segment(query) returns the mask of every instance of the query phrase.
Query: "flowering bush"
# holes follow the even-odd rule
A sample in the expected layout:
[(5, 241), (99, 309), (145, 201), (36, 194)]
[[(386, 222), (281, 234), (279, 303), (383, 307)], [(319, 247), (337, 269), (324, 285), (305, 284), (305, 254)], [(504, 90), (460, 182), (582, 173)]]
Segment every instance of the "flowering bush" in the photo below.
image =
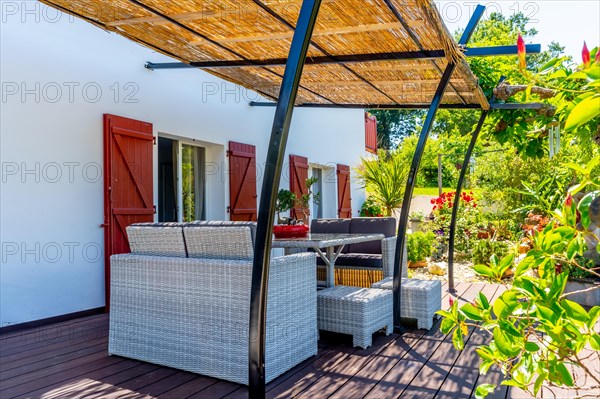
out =
[[(459, 251), (468, 251), (472, 248), (473, 242), (476, 237), (476, 227), (482, 218), (481, 212), (478, 208), (477, 202), (472, 191), (468, 193), (462, 192), (459, 198), (459, 205), (456, 222), (455, 248)], [(439, 243), (444, 246), (448, 243), (449, 237), (449, 230), (456, 192), (443, 193), (440, 197), (430, 200), (434, 206), (432, 212), (433, 217), (430, 228), (436, 235)]]
[(372, 197), (367, 197), (361, 207), (360, 214), (361, 217), (383, 217), (383, 209), (376, 200)]
[[(431, 200), (431, 204), (434, 204), (433, 210), (434, 212), (438, 211), (440, 213), (451, 215), (453, 204), (454, 199), (456, 195), (456, 192), (445, 192), (437, 198)], [(474, 195), (472, 191), (467, 194), (466, 192), (462, 192), (460, 196), (461, 205), (468, 207), (476, 208), (477, 206)]]

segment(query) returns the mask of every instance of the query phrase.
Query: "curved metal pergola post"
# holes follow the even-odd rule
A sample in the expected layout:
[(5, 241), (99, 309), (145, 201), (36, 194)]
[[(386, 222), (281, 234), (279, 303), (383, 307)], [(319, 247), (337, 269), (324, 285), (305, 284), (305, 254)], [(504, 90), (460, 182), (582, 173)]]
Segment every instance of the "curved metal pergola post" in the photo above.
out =
[(420, 164), (426, 143), (429, 134), (433, 125), (434, 120), (445, 90), (456, 65), (453, 63), (449, 63), (446, 68), (437, 89), (428, 112), (416, 147), (408, 177), (402, 205), (397, 236), (394, 260), (394, 279), (393, 283), (394, 305), (394, 324), (396, 332), (402, 332), (400, 321), (401, 317), (401, 287), (402, 281), (401, 276), (402, 272), (403, 250), (408, 222), (408, 215), (413, 192), (416, 181), (416, 177)]
[(257, 224), (251, 286), (249, 325), (249, 398), (265, 398), (265, 352), (266, 336), (265, 332), (270, 252), (271, 248), (276, 199), (280, 181), (282, 167), (293, 110), (310, 41), (320, 6), (321, 0), (304, 0), (299, 15), (292, 41), (281, 85), (272, 128), (264, 170)]
[[(397, 236), (394, 260), (393, 295), (394, 295), (394, 328), (396, 332), (402, 332), (401, 323), (401, 294), (402, 277), (403, 249), (405, 242), (410, 205), (418, 171), (428, 137), (445, 91), (449, 83), (449, 81), (456, 67), (455, 63), (449, 61), (442, 76), (435, 93), (430, 106), (420, 134), (411, 165), (405, 190), (401, 211)], [(474, 32), (477, 25), (485, 10), (484, 6), (478, 5), (470, 19), (468, 24), (459, 41), (459, 45), (465, 46)]]
[(453, 269), (454, 261), (455, 232), (456, 228), (456, 222), (461, 194), (467, 169), (476, 143), (486, 118), (489, 112), (488, 110), (483, 110), (472, 136), (470, 143), (466, 152), (460, 173), (453, 205), (451, 221), (449, 232), (449, 242), (448, 265), (448, 279), (449, 291), (454, 291), (454, 273)]

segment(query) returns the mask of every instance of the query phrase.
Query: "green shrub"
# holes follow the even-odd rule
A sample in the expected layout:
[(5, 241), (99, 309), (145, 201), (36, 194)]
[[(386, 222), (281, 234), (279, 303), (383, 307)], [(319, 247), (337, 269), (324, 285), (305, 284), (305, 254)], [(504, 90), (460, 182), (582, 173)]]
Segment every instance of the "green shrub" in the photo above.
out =
[(427, 257), (431, 255), (433, 247), (433, 243), (435, 242), (435, 235), (431, 232), (423, 233), (425, 232), (415, 232), (407, 235), (407, 252), (408, 260), (412, 262), (424, 261)]

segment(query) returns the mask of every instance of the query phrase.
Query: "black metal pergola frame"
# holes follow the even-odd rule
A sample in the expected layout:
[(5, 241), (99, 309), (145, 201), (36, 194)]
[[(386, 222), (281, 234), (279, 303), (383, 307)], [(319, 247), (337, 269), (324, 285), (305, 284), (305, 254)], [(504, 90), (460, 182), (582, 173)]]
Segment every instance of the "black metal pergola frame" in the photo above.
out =
[[(432, 59), (442, 59), (446, 57), (445, 50), (420, 50), (418, 51), (394, 52), (324, 56), (310, 57), (305, 60), (305, 65), (342, 64), (387, 61), (423, 60)], [(152, 70), (165, 69), (208, 68), (214, 69), (238, 67), (257, 67), (255, 66), (267, 67), (286, 66), (287, 58), (271, 58), (273, 59), (249, 60), (235, 60), (201, 61), (188, 63), (178, 62), (170, 62), (160, 63), (146, 62), (145, 68)], [(508, 45), (506, 46), (474, 47), (475, 48), (464, 47), (463, 54), (467, 57), (480, 57), (514, 55), (517, 51), (517, 46)], [(527, 44), (526, 49), (527, 53), (535, 53), (541, 51), (541, 46), (538, 44)]]
[[(189, 64), (179, 62), (159, 63), (146, 62), (145, 68), (150, 69), (213, 68), (285, 66), (277, 102), (250, 102), (251, 106), (276, 106), (264, 171), (257, 222), (251, 286), (249, 323), (250, 327), (249, 342), (249, 397), (254, 398), (265, 398), (265, 373), (266, 319), (268, 280), (270, 266), (269, 257), (271, 248), (276, 199), (291, 121), (304, 65), (341, 64), (364, 62), (437, 59), (446, 57), (445, 50), (426, 50), (372, 54), (359, 54), (339, 56), (326, 55), (307, 59), (307, 55), (320, 6), (322, 0), (303, 0), (291, 43), (288, 58), (284, 59), (248, 60), (193, 62)], [(321, 104), (315, 103), (301, 104), (296, 107), (384, 109), (428, 109), (413, 158), (405, 191), (398, 229), (394, 260), (394, 324), (396, 332), (401, 332), (401, 271), (410, 203), (422, 155), (438, 109), (483, 109), (465, 158), (467, 163), (489, 111), (476, 104), (442, 104), (441, 102), (457, 64), (450, 60), (443, 72), (437, 68), (442, 75), (433, 98), (430, 104)], [(466, 46), (485, 10), (484, 6), (478, 4), (458, 44), (466, 57), (517, 55), (517, 46), (505, 46), (470, 48)], [(490, 103), (490, 109), (540, 109), (544, 104), (504, 104)], [(455, 199), (452, 219), (451, 238), (454, 234), (457, 208)], [(527, 53), (540, 53), (541, 45), (527, 45)], [(460, 195), (464, 178), (464, 166), (459, 181), (456, 196)], [(392, 11), (396, 10), (391, 3), (386, 2)], [(394, 13), (403, 24), (401, 17)]]
[[(321, 0), (303, 0), (293, 37), (281, 85), (272, 128), (264, 171), (258, 215), (251, 285), (249, 324), (250, 328), (249, 341), (249, 398), (265, 398), (265, 356), (266, 336), (265, 332), (267, 303), (268, 281), (270, 262), (269, 258), (271, 248), (276, 199), (279, 187), (282, 168), (293, 110), (307, 53), (320, 6)], [(255, 329), (257, 334), (252, 334)]]

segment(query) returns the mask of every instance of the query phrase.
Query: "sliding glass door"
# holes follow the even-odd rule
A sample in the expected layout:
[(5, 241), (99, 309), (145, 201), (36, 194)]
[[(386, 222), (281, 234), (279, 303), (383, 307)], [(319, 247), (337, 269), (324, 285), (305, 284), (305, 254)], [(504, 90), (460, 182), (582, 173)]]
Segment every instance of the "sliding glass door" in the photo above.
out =
[(206, 216), (206, 195), (205, 148), (183, 143), (177, 140), (163, 137), (159, 137), (158, 144), (158, 221), (163, 222), (172, 222), (179, 221), (190, 222), (196, 220), (204, 220)]

